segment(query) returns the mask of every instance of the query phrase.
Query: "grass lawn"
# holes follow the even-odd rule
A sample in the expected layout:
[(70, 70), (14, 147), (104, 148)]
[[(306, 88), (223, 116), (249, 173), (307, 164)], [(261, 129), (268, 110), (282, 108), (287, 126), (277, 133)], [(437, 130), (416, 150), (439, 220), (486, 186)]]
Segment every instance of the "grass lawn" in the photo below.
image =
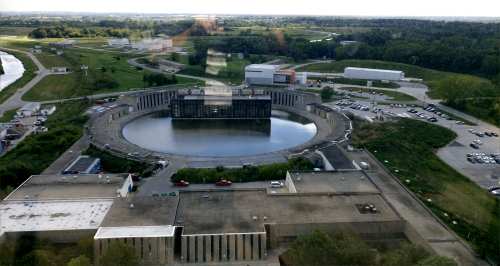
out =
[[(39, 100), (49, 100), (82, 96), (108, 92), (124, 91), (130, 89), (143, 88), (145, 85), (143, 81), (143, 74), (148, 72), (131, 66), (127, 63), (128, 55), (117, 53), (108, 53), (76, 48), (72, 49), (66, 49), (62, 57), (69, 65), (73, 72), (66, 75), (54, 75), (46, 77), (27, 93), (23, 97), (23, 99), (32, 101)], [(178, 77), (178, 84), (195, 83), (199, 84), (199, 81)], [(88, 66), (87, 75), (80, 68), (81, 64)]]
[(392, 69), (404, 71), (406, 77), (420, 78), (424, 80), (425, 83), (429, 85), (430, 91), (429, 96), (433, 98), (440, 98), (440, 95), (436, 94), (432, 89), (433, 85), (440, 80), (452, 76), (467, 76), (483, 80), (482, 78), (469, 75), (435, 70), (425, 68), (406, 64), (391, 62), (371, 60), (342, 60), (329, 63), (322, 63), (309, 65), (296, 70), (299, 71), (329, 72), (343, 72), (345, 67), (362, 67), (369, 68)]
[(424, 122), (407, 119), (402, 119), (397, 122), (370, 124), (365, 123), (361, 124), (355, 123), (353, 138), (354, 145), (365, 148), (377, 157), (394, 174), (446, 223), (462, 237), (472, 243), (476, 248), (486, 243), (486, 239), (492, 235), (487, 233), (492, 223), (500, 227), (500, 205), (497, 199), (446, 164), (435, 155), (434, 151), (450, 142), (456, 137), (455, 133), (445, 128)]
[(0, 123), (5, 123), (9, 122), (13, 119), (16, 114), (17, 108), (15, 109), (9, 110), (4, 112), (2, 117), (0, 117)]
[(40, 173), (47, 167), (78, 139), (80, 138), (83, 132), (83, 125), (88, 119), (83, 113), (89, 106), (88, 102), (80, 101), (75, 101), (57, 105), (57, 111), (47, 119), (46, 126), (50, 131), (43, 133), (30, 135), (15, 147), (0, 158), (0, 188), (16, 187), (31, 175)]
[(367, 93), (376, 92), (377, 94), (381, 92), (382, 93), (387, 96), (393, 98), (390, 100), (395, 101), (414, 101), (418, 100), (414, 97), (397, 91), (387, 90), (367, 89), (367, 88), (347, 87), (342, 87), (341, 90), (343, 90), (351, 92), (363, 92)]
[(30, 32), (34, 30), (36, 28), (28, 27), (17, 27), (8, 26), (4, 27), (0, 27), (0, 35), (17, 36), (27, 36)]
[(6, 51), (8, 53), (13, 55), (17, 58), (23, 63), (25, 70), (22, 77), (7, 87), (0, 91), (0, 103), (2, 103), (16, 92), (20, 88), (22, 87), (35, 77), (36, 75), (34, 72), (38, 70), (36, 66), (32, 60), (26, 55), (20, 52), (16, 52)]

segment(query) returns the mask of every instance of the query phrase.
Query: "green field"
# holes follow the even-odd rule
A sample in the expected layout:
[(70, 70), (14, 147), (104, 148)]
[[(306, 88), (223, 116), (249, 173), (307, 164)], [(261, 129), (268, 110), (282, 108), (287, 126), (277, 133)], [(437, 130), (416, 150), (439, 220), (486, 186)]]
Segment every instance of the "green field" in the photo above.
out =
[(17, 108), (15, 109), (9, 110), (4, 112), (2, 117), (0, 117), (0, 123), (5, 123), (9, 122), (13, 119), (16, 114)]
[(29, 27), (0, 27), (0, 35), (15, 36), (26, 36), (35, 28)]
[(21, 61), (24, 65), (25, 71), (22, 77), (4, 89), (0, 93), (0, 103), (2, 103), (16, 92), (20, 88), (21, 88), (36, 76), (34, 72), (38, 70), (36, 66), (32, 60), (26, 55), (18, 52), (5, 51), (13, 55)]
[[(145, 85), (143, 81), (143, 75), (148, 72), (131, 66), (127, 62), (129, 55), (114, 53), (109, 53), (75, 48), (73, 49), (64, 49), (65, 53), (60, 58), (66, 62), (64, 65), (69, 67), (73, 72), (66, 75), (54, 75), (46, 77), (27, 93), (23, 97), (23, 99), (32, 101), (39, 100), (49, 100), (76, 97), (108, 92), (124, 91), (132, 89), (143, 88)], [(199, 81), (178, 77), (178, 84), (195, 83), (199, 83)], [(80, 68), (82, 64), (88, 66), (87, 74)], [(54, 63), (55, 57), (44, 57), (45, 60), (50, 59)]]
[(391, 69), (404, 71), (406, 77), (419, 78), (423, 79), (425, 83), (429, 85), (430, 90), (429, 95), (432, 98), (441, 98), (441, 96), (434, 92), (432, 88), (435, 83), (447, 77), (460, 76), (466, 76), (485, 81), (487, 80), (477, 77), (469, 75), (433, 70), (412, 65), (390, 62), (371, 60), (342, 60), (329, 63), (321, 63), (310, 65), (297, 69), (297, 71), (329, 72), (337, 72), (335, 73), (343, 72), (345, 67), (361, 67), (370, 68)]
[[(355, 123), (355, 128), (353, 136), (353, 142), (356, 146), (366, 148), (394, 174), (446, 223), (462, 237), (472, 243), (483, 255), (484, 251), (490, 256), (496, 255), (489, 251), (485, 251), (484, 245), (490, 240), (500, 244), (500, 235), (495, 239), (495, 233), (500, 227), (500, 201), (456, 171), (437, 157), (434, 151), (452, 141), (456, 136), (453, 132), (445, 128), (424, 122), (407, 119), (402, 119), (397, 122), (370, 124), (361, 124)], [(493, 241), (488, 239), (493, 236)], [(494, 243), (490, 247), (495, 248)]]
[(352, 92), (362, 92), (369, 93), (373, 92), (380, 93), (384, 93), (384, 95), (393, 98), (390, 100), (395, 101), (414, 101), (418, 100), (414, 97), (397, 91), (387, 90), (382, 90), (372, 89), (353, 87), (342, 87), (341, 90)]

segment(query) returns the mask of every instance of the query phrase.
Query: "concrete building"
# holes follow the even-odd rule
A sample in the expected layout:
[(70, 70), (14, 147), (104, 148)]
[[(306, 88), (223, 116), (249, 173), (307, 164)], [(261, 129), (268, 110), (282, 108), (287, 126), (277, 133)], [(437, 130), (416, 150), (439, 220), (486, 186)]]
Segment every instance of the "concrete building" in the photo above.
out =
[(281, 70), (279, 65), (257, 64), (252, 64), (245, 67), (245, 83), (252, 85), (280, 85), (299, 84), (303, 85), (307, 83), (307, 73), (303, 72), (297, 73), (293, 70)]
[(78, 157), (65, 169), (64, 170), (62, 174), (66, 175), (70, 174), (74, 175), (75, 174), (96, 174), (100, 172), (101, 170), (101, 163), (100, 158), (96, 158), (85, 155), (82, 155)]
[(108, 46), (117, 47), (122, 47), (130, 45), (130, 42), (128, 38), (112, 38), (107, 40)]
[(365, 68), (349, 67), (344, 68), (344, 77), (346, 78), (355, 79), (376, 80), (397, 81), (402, 81), (405, 77), (403, 71), (393, 70), (375, 69)]
[(155, 38), (151, 39), (144, 39), (137, 42), (133, 42), (131, 45), (132, 48), (135, 49), (143, 51), (155, 52), (159, 52), (164, 51), (173, 47), (173, 42), (171, 38)]
[(40, 103), (32, 102), (33, 103), (28, 103), (26, 104), (15, 113), (20, 116), (27, 117), (35, 115), (40, 109), (41, 106)]
[(113, 203), (113, 199), (118, 197), (123, 198), (127, 197), (131, 180), (131, 175), (77, 175), (73, 176), (53, 175), (37, 175), (29, 178), (21, 185), (6, 197), (0, 204), (0, 239), (14, 239), (23, 234), (33, 234), (37, 237), (59, 243), (75, 242), (84, 237), (93, 237)]

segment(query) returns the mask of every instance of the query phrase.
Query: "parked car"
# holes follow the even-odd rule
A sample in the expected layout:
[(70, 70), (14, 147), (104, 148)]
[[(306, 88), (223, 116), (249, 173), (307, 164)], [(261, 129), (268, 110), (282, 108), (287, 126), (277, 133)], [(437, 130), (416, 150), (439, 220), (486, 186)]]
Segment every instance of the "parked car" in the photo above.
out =
[(493, 196), (500, 197), (500, 187), (499, 189), (493, 190), (490, 191), (490, 192)]
[(471, 143), (470, 146), (471, 147), (475, 149), (479, 149), (479, 146), (477, 144), (473, 143)]
[(270, 183), (270, 187), (273, 188), (282, 188), (284, 186), (283, 182), (277, 181), (271, 181)]
[(229, 186), (233, 183), (231, 181), (223, 179), (220, 180), (215, 183), (216, 186)]
[(189, 186), (189, 182), (182, 180), (178, 181), (173, 184), (178, 187), (185, 187)]

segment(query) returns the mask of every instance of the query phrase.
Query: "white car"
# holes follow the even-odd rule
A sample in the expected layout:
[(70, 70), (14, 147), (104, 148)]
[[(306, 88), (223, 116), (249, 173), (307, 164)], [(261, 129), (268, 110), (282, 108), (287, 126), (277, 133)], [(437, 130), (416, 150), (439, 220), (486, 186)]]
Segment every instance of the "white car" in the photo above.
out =
[(282, 188), (284, 186), (283, 182), (277, 181), (271, 181), (270, 183), (270, 187), (273, 188)]

